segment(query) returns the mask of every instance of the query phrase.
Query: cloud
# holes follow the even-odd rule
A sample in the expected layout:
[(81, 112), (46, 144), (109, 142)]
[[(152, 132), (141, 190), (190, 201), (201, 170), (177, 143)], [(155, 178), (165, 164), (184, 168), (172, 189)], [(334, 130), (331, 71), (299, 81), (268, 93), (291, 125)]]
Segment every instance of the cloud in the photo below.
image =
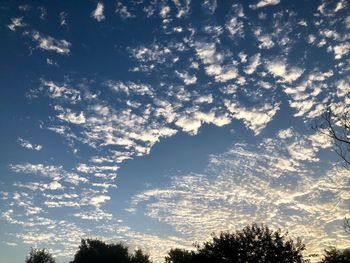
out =
[(45, 36), (40, 33), (37, 31), (32, 31), (31, 33), (27, 32), (25, 34), (30, 36), (38, 45), (38, 48), (49, 51), (53, 51), (58, 53), (61, 54), (68, 55), (70, 52), (71, 43), (65, 40), (58, 40), (50, 36)]
[(304, 70), (298, 67), (293, 67), (287, 68), (287, 64), (285, 62), (281, 61), (274, 60), (266, 63), (266, 69), (267, 69), (269, 73), (276, 77), (279, 77), (281, 82), (285, 82), (290, 83), (298, 79), (303, 74)]
[(124, 5), (120, 2), (118, 2), (117, 5), (115, 12), (120, 15), (121, 18), (124, 19), (131, 18), (136, 17), (130, 13), (127, 8), (128, 7)]
[(103, 195), (100, 195), (92, 197), (90, 203), (95, 206), (98, 207), (102, 204), (106, 202), (108, 200), (110, 200), (110, 196)]
[(169, 6), (163, 6), (160, 11), (160, 13), (159, 13), (162, 18), (166, 18), (168, 14), (169, 14), (171, 9), (170, 8)]
[(330, 51), (334, 51), (333, 52), (335, 56), (335, 59), (338, 60), (342, 58), (343, 56), (347, 55), (350, 51), (350, 43), (348, 42), (344, 43), (342, 43), (337, 45), (331, 46), (327, 49)]
[(231, 113), (233, 118), (244, 121), (242, 122), (256, 134), (259, 134), (262, 129), (266, 127), (266, 126), (273, 118), (276, 113), (279, 109), (279, 105), (265, 104), (260, 107), (252, 108), (247, 108), (238, 104), (239, 103), (226, 100), (225, 105), (230, 113)]
[(257, 68), (261, 63), (260, 57), (262, 56), (258, 53), (259, 54), (256, 54), (249, 59), (249, 64), (245, 69), (244, 71), (245, 73), (250, 75), (254, 73)]
[(154, 96), (154, 92), (152, 87), (150, 85), (142, 84), (135, 83), (130, 81), (126, 82), (121, 82), (107, 81), (106, 84), (113, 90), (117, 92), (123, 92), (128, 95), (139, 95), (143, 96), (145, 95)]
[(199, 129), (203, 123), (211, 123), (215, 125), (220, 127), (228, 124), (232, 121), (231, 120), (227, 114), (217, 113), (214, 110), (209, 112), (204, 112), (198, 111), (194, 108), (185, 115), (180, 115), (175, 122), (175, 123), (178, 127), (182, 128), (183, 131), (192, 134), (190, 135), (195, 135), (197, 134)]
[(320, 116), (324, 111), (327, 106), (322, 99), (319, 100), (320, 95), (324, 95), (327, 97), (329, 93), (329, 85), (325, 84), (327, 80), (333, 77), (334, 74), (332, 70), (324, 72), (316, 71), (305, 74), (301, 82), (294, 86), (284, 88), (284, 92), (289, 95), (291, 99), (289, 103), (291, 107), (296, 109), (297, 111), (293, 116), (304, 116), (309, 119), (311, 119)]
[(24, 139), (20, 137), (19, 137), (17, 141), (18, 141), (21, 146), (27, 149), (38, 151), (42, 150), (43, 146), (38, 144), (33, 144), (29, 142), (30, 141)]
[(96, 9), (91, 13), (91, 17), (95, 19), (99, 22), (100, 22), (105, 19), (104, 12), (104, 4), (102, 2), (98, 2), (100, 3), (97, 3)]
[(86, 120), (84, 113), (81, 111), (80, 113), (76, 113), (69, 109), (65, 109), (59, 106), (57, 106), (56, 105), (55, 110), (60, 112), (57, 116), (59, 119), (64, 121), (69, 122), (73, 124), (83, 124), (87, 121)]
[(60, 85), (57, 83), (52, 81), (48, 81), (42, 80), (41, 82), (42, 86), (48, 88), (48, 93), (50, 98), (55, 99), (62, 99), (71, 103), (75, 104), (81, 100), (81, 94), (79, 90), (70, 87), (66, 85)]
[(176, 71), (174, 72), (183, 80), (184, 84), (188, 85), (192, 85), (196, 83), (197, 81), (197, 77), (195, 75), (191, 75), (186, 72), (182, 72)]
[(211, 14), (214, 14), (217, 8), (217, 0), (204, 0), (202, 3), (202, 8), (206, 11)]
[(204, 64), (212, 64), (221, 63), (223, 60), (223, 55), (217, 52), (216, 51), (216, 47), (214, 43), (207, 43), (201, 42), (197, 42), (193, 45), (195, 45), (195, 49), (198, 57), (201, 59)]
[(174, 4), (178, 12), (177, 11), (176, 17), (178, 18), (182, 18), (188, 15), (190, 11), (190, 7), (191, 1), (189, 0), (181, 1), (177, 0), (173, 0), (173, 4)]
[(16, 31), (17, 29), (18, 28), (27, 26), (25, 25), (27, 24), (23, 23), (23, 17), (18, 17), (16, 18), (11, 18), (11, 25), (10, 23), (7, 27), (12, 31)]
[(225, 26), (226, 28), (229, 32), (231, 37), (235, 37), (236, 35), (240, 37), (243, 37), (244, 33), (244, 25), (242, 21), (239, 21), (237, 17), (232, 17), (226, 24)]
[(256, 9), (268, 6), (275, 5), (279, 4), (280, 2), (280, 0), (260, 0), (259, 2), (255, 4), (249, 5), (250, 8), (255, 9)]
[[(173, 177), (169, 185), (165, 187), (148, 189), (134, 196), (131, 207), (136, 213), (140, 209), (145, 208), (146, 215), (170, 226), (184, 237), (189, 243), (200, 240), (207, 240), (212, 232), (234, 230), (239, 229), (252, 222), (264, 222), (274, 229), (281, 228), (287, 230), (294, 237), (300, 236), (306, 244), (307, 252), (315, 253), (316, 251), (322, 253), (322, 249), (330, 242), (335, 242), (337, 246), (343, 247), (346, 236), (334, 231), (328, 231), (329, 228), (336, 229), (342, 229), (342, 221), (347, 212), (347, 185), (349, 180), (346, 176), (347, 171), (331, 168), (328, 172), (319, 174), (315, 169), (312, 173), (307, 165), (312, 159), (299, 159), (299, 156), (289, 156), (288, 149), (290, 145), (299, 144), (298, 139), (294, 137), (285, 142), (273, 139), (265, 139), (258, 148), (244, 144), (235, 144), (225, 153), (211, 156), (207, 168), (208, 172), (187, 174), (180, 176)], [(312, 176), (313, 172), (318, 173), (317, 177)], [(285, 169), (290, 165), (292, 169)]]
[(88, 180), (82, 176), (79, 176), (79, 175), (65, 170), (60, 166), (49, 165), (39, 164), (23, 163), (25, 164), (11, 164), (9, 167), (12, 171), (17, 173), (34, 174), (40, 175), (45, 177), (50, 178), (54, 181), (58, 181), (62, 180), (66, 182), (74, 185), (78, 185), (80, 183), (84, 183), (88, 182)]
[(277, 135), (280, 139), (285, 139), (290, 138), (295, 135), (294, 134), (294, 133), (292, 128), (287, 128), (289, 129), (281, 130), (279, 131)]

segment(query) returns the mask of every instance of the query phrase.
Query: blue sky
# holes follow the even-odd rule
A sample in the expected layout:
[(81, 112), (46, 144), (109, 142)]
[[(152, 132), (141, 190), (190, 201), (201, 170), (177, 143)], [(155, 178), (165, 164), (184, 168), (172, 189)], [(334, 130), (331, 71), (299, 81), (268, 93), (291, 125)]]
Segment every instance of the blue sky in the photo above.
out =
[(192, 248), (193, 242), (207, 240), (213, 231), (234, 230), (256, 221), (287, 230), (294, 237), (300, 236), (307, 245), (306, 254), (318, 253), (331, 244), (343, 248), (349, 246), (349, 237), (341, 227), (349, 208), (349, 173), (340, 166), (330, 140), (311, 129), (327, 106), (336, 111), (349, 107), (350, 78), (350, 15), (348, 1), (315, 1), (259, 0), (245, 1), (136, 0), (126, 1), (2, 1), (0, 8), (0, 84), (1, 88), (0, 107), (1, 134), (0, 171), (0, 248), (1, 262), (22, 262), (30, 246), (46, 247), (63, 263), (72, 257), (82, 237), (96, 237), (111, 242), (124, 241), (132, 247), (142, 247), (157, 262), (162, 262), (165, 252), (173, 247)]

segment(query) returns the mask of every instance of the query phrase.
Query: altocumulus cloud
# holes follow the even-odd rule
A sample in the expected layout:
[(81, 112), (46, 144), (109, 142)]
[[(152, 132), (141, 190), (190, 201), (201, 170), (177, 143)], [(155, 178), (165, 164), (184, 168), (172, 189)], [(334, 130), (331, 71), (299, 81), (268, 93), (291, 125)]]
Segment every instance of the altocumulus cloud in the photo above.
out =
[[(0, 192), (2, 223), (15, 225), (19, 228), (15, 235), (5, 233), (5, 243), (50, 246), (56, 255), (66, 257), (72, 255), (81, 237), (99, 237), (109, 241), (123, 240), (145, 248), (157, 262), (162, 262), (165, 251), (172, 247), (190, 248), (193, 241), (206, 239), (212, 231), (233, 230), (253, 221), (265, 222), (275, 228), (282, 227), (293, 235), (305, 238), (310, 253), (319, 251), (329, 244), (343, 246), (346, 239), (341, 227), (348, 207), (349, 196), (346, 190), (349, 180), (347, 172), (329, 164), (329, 169), (320, 169), (327, 164), (323, 155), (332, 143), (320, 134), (309, 133), (301, 134), (329, 105), (335, 112), (348, 108), (350, 86), (349, 76), (349, 36), (350, 20), (346, 1), (322, 1), (301, 12), (297, 4), (290, 5), (288, 1), (270, 0), (258, 0), (248, 4), (244, 1), (227, 4), (227, 8), (221, 8), (221, 1), (205, 1), (196, 4), (192, 1), (139, 2), (133, 1), (115, 4), (111, 13), (108, 3), (96, 2), (77, 18), (99, 28), (103, 32), (85, 36), (91, 40), (79, 42), (79, 38), (70, 34), (77, 29), (72, 9), (54, 13), (50, 8), (42, 8), (37, 15), (35, 6), (23, 5), (6, 23), (5, 29), (16, 39), (27, 41), (31, 50), (36, 49), (30, 56), (53, 65), (57, 61), (58, 67), (48, 67), (44, 62), (37, 87), (25, 92), (32, 105), (44, 104), (46, 117), (30, 123), (38, 123), (50, 139), (18, 134), (14, 140), (25, 150), (30, 148), (33, 159), (14, 160), (8, 166), (11, 177)], [(120, 169), (134, 158), (150, 154), (155, 144), (181, 133), (195, 137), (207, 123), (219, 127), (225, 126), (245, 128), (245, 135), (257, 142), (240, 143), (232, 135), (232, 145), (224, 153), (211, 155), (206, 168), (196, 173), (188, 173), (166, 178), (161, 187), (156, 183), (135, 193), (131, 188), (126, 201), (115, 197)], [(97, 68), (102, 70), (91, 75), (89, 63), (79, 68), (80, 72), (67, 65), (77, 58), (79, 52), (94, 50), (99, 56), (102, 51), (91, 44), (101, 41), (111, 56), (122, 53), (116, 60), (125, 66), (108, 76), (110, 63), (97, 64)], [(165, 225), (172, 233), (138, 231), (126, 223), (129, 218), (146, 218), (162, 230)], [(56, 23), (59, 30), (53, 32), (44, 30), (30, 15), (42, 21)], [(69, 166), (50, 146), (51, 137), (61, 148), (59, 152), (69, 156)], [(128, 42), (120, 42), (120, 32), (128, 32)], [(119, 36), (111, 43), (103, 42), (105, 35), (112, 36)], [(115, 212), (121, 203), (129, 205), (123, 213)], [(136, 36), (136, 28), (145, 31)], [(205, 18), (198, 20), (198, 11)], [(142, 34), (153, 37), (143, 39)]]

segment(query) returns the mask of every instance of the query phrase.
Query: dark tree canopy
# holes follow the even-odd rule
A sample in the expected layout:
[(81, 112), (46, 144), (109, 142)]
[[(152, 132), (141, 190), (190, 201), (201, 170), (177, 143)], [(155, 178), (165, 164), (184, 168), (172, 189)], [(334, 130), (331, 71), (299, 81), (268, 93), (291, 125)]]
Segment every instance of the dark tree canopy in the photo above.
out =
[(181, 249), (175, 248), (177, 249), (172, 249), (168, 252), (168, 256), (165, 257), (165, 262), (168, 263), (191, 263), (193, 259), (193, 252), (188, 251), (183, 249)]
[(135, 251), (133, 255), (131, 255), (130, 259), (130, 263), (150, 263), (149, 257), (150, 256), (145, 254), (142, 252), (143, 251), (139, 249)]
[(114, 244), (107, 244), (102, 241), (93, 239), (82, 239), (80, 246), (74, 257), (74, 260), (69, 263), (150, 263), (148, 255), (143, 254), (142, 250), (137, 250), (133, 255), (129, 255), (128, 249), (129, 248), (120, 243)]
[(350, 249), (343, 250), (343, 251), (335, 249), (336, 248), (332, 248), (328, 250), (325, 250), (325, 254), (321, 262), (322, 263), (350, 263)]
[(225, 263), (229, 262), (264, 263), (295, 263), (304, 262), (302, 256), (302, 252), (305, 248), (299, 239), (295, 242), (279, 231), (272, 232), (267, 226), (259, 226), (256, 224), (252, 224), (254, 225), (245, 227), (242, 231), (238, 231), (235, 233), (230, 233), (226, 232), (222, 233), (218, 236), (213, 236), (212, 240), (197, 247), (197, 251), (192, 253), (177, 250), (171, 250), (166, 258), (166, 262), (173, 263), (191, 262), (198, 263)]
[(26, 258), (25, 262), (28, 263), (55, 263), (55, 261), (52, 255), (44, 249), (35, 249), (31, 248), (31, 250)]

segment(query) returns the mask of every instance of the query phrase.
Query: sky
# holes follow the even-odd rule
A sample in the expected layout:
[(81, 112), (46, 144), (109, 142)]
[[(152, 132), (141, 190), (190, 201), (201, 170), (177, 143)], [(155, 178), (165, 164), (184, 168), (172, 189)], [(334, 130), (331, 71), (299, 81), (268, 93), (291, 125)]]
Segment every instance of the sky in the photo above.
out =
[(161, 262), (169, 248), (193, 249), (193, 243), (209, 240), (212, 233), (237, 230), (254, 222), (267, 224), (270, 228), (288, 231), (293, 238), (301, 237), (307, 248), (305, 256), (321, 252), (330, 245), (340, 248), (350, 247), (349, 235), (343, 229), (344, 218), (350, 213), (349, 170), (344, 169), (328, 138), (312, 129), (328, 106), (338, 112), (349, 108), (350, 77), (350, 6), (346, 0), (302, 0), (298, 1), (276, 0), (222, 1), (218, 0), (44, 1), (3, 1), (0, 5), (0, 200), (0, 262), (22, 263), (30, 247), (47, 248), (59, 262), (69, 262), (83, 237), (99, 238), (107, 242), (124, 242), (132, 248), (143, 248), (155, 262)]

